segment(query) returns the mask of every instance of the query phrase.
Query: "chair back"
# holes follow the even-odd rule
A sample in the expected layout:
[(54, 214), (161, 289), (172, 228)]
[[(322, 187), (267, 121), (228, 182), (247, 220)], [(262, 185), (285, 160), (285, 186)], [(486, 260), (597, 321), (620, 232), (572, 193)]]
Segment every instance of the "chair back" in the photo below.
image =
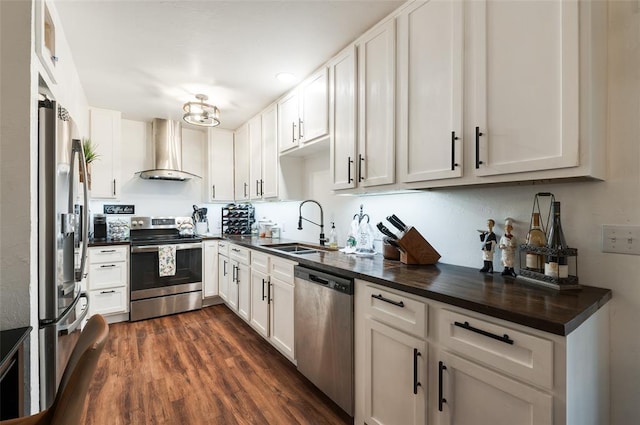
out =
[(109, 332), (109, 327), (103, 316), (96, 314), (89, 319), (81, 334), (71, 355), (62, 377), (55, 400), (50, 408), (51, 420), (50, 425), (79, 425), (84, 412), (84, 407), (87, 393), (97, 365), (98, 360), (106, 342)]

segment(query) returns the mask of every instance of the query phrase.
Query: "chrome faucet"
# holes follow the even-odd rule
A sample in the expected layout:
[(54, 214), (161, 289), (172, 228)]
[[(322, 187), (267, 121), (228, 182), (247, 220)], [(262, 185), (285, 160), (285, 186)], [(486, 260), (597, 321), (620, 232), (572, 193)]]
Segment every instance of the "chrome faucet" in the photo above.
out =
[[(325, 238), (324, 232), (323, 215), (323, 211), (322, 207), (319, 202), (314, 200), (310, 199), (309, 200), (305, 200), (300, 203), (299, 208), (298, 230), (302, 230), (302, 220), (307, 221), (320, 227), (320, 231), (319, 240), (321, 246), (323, 246), (327, 240)], [(319, 206), (320, 212), (320, 224), (314, 222), (303, 217), (301, 210), (303, 205), (308, 202), (314, 203)]]

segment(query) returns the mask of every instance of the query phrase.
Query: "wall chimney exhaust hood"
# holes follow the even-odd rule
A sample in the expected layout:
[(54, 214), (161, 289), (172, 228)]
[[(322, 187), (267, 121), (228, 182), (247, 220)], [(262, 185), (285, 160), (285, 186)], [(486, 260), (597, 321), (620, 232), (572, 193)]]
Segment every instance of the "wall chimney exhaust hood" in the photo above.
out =
[(201, 177), (184, 171), (182, 171), (182, 128), (181, 122), (155, 118), (152, 123), (152, 149), (154, 160), (154, 168), (136, 173), (141, 179), (158, 180), (184, 181), (194, 178), (199, 178)]

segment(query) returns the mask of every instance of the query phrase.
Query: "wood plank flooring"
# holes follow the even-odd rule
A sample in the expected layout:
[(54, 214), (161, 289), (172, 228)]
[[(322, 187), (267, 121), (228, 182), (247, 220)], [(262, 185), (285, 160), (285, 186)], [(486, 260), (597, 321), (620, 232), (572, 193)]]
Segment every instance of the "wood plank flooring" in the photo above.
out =
[(121, 323), (110, 325), (110, 337), (101, 358), (88, 394), (85, 421), (86, 425), (130, 425), (155, 424), (162, 425), (215, 424), (351, 424), (352, 420), (296, 370), (295, 366), (224, 305), (218, 305), (197, 311), (132, 323)]

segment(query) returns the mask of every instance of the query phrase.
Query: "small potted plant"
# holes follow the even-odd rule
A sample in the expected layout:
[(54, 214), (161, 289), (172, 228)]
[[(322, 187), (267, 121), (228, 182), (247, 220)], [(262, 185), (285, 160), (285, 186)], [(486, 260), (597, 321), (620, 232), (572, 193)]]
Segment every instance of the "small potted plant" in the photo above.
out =
[[(90, 164), (100, 156), (96, 151), (97, 146), (92, 143), (91, 139), (87, 138), (84, 138), (82, 143), (87, 169), (87, 180), (89, 191), (91, 188), (91, 171)], [(80, 179), (81, 183), (84, 179), (84, 176), (81, 169), (80, 171)]]

